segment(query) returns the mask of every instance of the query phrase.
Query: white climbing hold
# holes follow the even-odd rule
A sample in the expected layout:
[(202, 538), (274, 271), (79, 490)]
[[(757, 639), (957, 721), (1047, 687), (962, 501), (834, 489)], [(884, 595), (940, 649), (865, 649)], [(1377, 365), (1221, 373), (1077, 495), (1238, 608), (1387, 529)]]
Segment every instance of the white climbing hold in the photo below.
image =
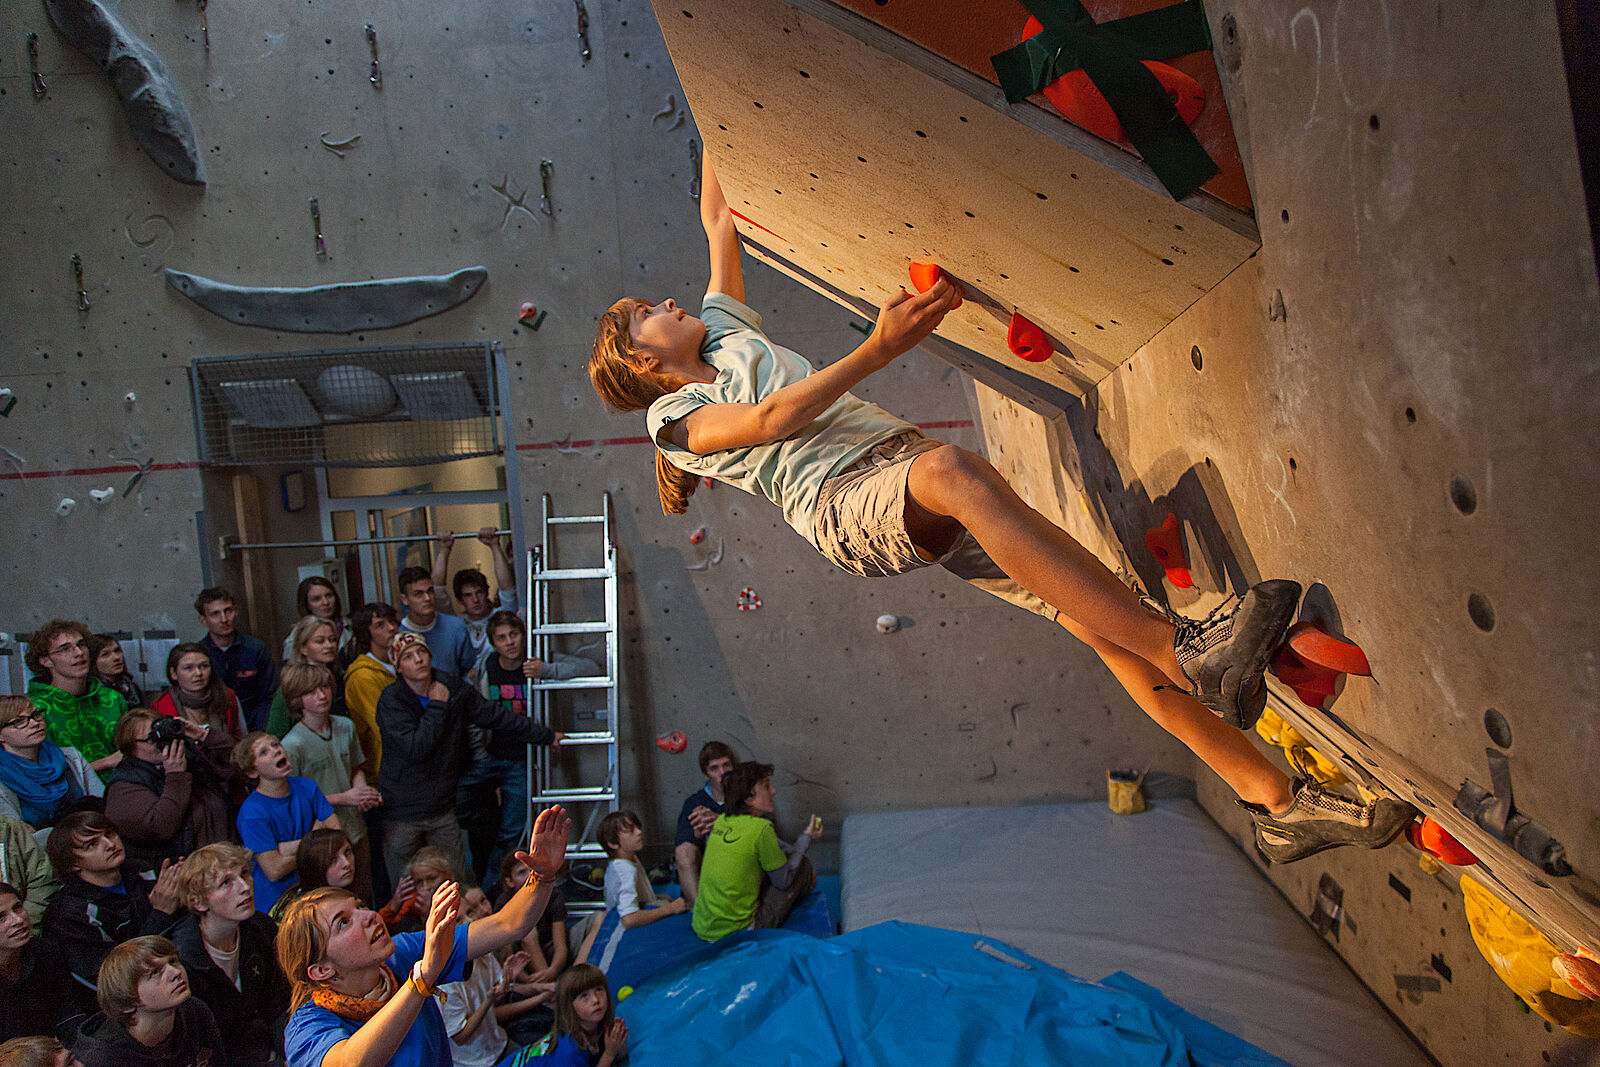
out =
[(113, 497), (115, 496), (115, 488), (109, 486), (103, 489), (90, 489), (89, 494), (96, 504), (104, 504)]
[(881, 614), (876, 621), (876, 627), (879, 633), (887, 634), (895, 632), (899, 629), (901, 625), (899, 617), (893, 614)]
[(56, 511), (57, 514), (64, 517), (70, 514), (76, 505), (76, 501), (72, 498), (68, 497), (62, 499), (57, 506)]

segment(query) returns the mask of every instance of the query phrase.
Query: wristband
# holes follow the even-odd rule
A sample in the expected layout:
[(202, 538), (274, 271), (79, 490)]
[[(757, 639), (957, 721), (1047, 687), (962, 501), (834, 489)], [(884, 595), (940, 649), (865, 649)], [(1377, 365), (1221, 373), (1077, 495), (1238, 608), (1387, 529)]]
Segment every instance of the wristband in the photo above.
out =
[(428, 987), (422, 975), (422, 961), (418, 960), (414, 965), (406, 982), (423, 998), (436, 996), (442, 1003), (446, 998), (446, 994), (442, 993), (435, 987)]

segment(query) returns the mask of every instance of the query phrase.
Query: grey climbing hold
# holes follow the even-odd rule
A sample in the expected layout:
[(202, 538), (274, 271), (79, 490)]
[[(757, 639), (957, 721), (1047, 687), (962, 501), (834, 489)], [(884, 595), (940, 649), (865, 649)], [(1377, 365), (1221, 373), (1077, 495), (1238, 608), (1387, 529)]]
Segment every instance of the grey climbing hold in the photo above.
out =
[(168, 268), (165, 272), (169, 285), (206, 310), (236, 324), (300, 332), (344, 333), (393, 327), (447, 311), (471, 299), (488, 279), (486, 267), (475, 266), (446, 275), (393, 278), (302, 288), (236, 286)]
[(103, 0), (43, 0), (52, 23), (67, 40), (107, 72), (120, 99), (133, 134), (144, 152), (174, 179), (187, 184), (204, 186), (206, 179), (193, 125), (180, 93), (159, 54), (123, 23), (113, 5)]

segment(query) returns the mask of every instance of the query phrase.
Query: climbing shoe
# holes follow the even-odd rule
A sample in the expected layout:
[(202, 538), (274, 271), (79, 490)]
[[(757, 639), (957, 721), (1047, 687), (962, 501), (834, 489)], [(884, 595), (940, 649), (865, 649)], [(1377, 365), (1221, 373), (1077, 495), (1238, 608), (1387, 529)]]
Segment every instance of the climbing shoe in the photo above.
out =
[(1384, 847), (1393, 841), (1416, 816), (1417, 810), (1411, 805), (1386, 796), (1364, 805), (1330, 792), (1305, 779), (1295, 779), (1293, 802), (1286, 812), (1275, 815), (1262, 806), (1239, 801), (1253, 816), (1257, 848), (1265, 859), (1278, 863), (1292, 862), (1331, 848), (1346, 845), (1375, 849)]
[(1271, 580), (1253, 585), (1234, 606), (1227, 602), (1200, 621), (1167, 614), (1174, 624), (1174, 649), (1182, 671), (1191, 684), (1190, 695), (1228, 724), (1239, 729), (1252, 729), (1266, 705), (1267, 693), (1263, 672), (1280, 643), (1298, 604), (1302, 586), (1291, 580)]

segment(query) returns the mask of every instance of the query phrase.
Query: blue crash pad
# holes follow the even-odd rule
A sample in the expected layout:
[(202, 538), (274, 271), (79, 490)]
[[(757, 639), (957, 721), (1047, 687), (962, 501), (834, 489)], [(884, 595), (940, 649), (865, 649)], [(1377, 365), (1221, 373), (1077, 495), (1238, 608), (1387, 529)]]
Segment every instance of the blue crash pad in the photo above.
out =
[(1101, 983), (1086, 982), (993, 939), (897, 922), (888, 922), (827, 940), (780, 931), (749, 931), (731, 936), (660, 972), (618, 1007), (629, 1028), (630, 1063), (635, 1067), (776, 1065), (917, 1067), (1062, 1064), (1136, 1067), (1288, 1067), (1280, 1060), (1176, 1007), (1151, 988), (1119, 973)]
[[(614, 991), (625, 986), (639, 986), (659, 971), (690, 958), (705, 959), (708, 944), (693, 933), (690, 914), (675, 915), (631, 930), (622, 928), (617, 913), (613, 910), (606, 913), (588, 959), (606, 972), (611, 987)], [(836, 878), (818, 878), (819, 887), (799, 902), (782, 929), (786, 931), (821, 938), (832, 937), (838, 930), (836, 913), (829, 903), (828, 882), (838, 883)]]

